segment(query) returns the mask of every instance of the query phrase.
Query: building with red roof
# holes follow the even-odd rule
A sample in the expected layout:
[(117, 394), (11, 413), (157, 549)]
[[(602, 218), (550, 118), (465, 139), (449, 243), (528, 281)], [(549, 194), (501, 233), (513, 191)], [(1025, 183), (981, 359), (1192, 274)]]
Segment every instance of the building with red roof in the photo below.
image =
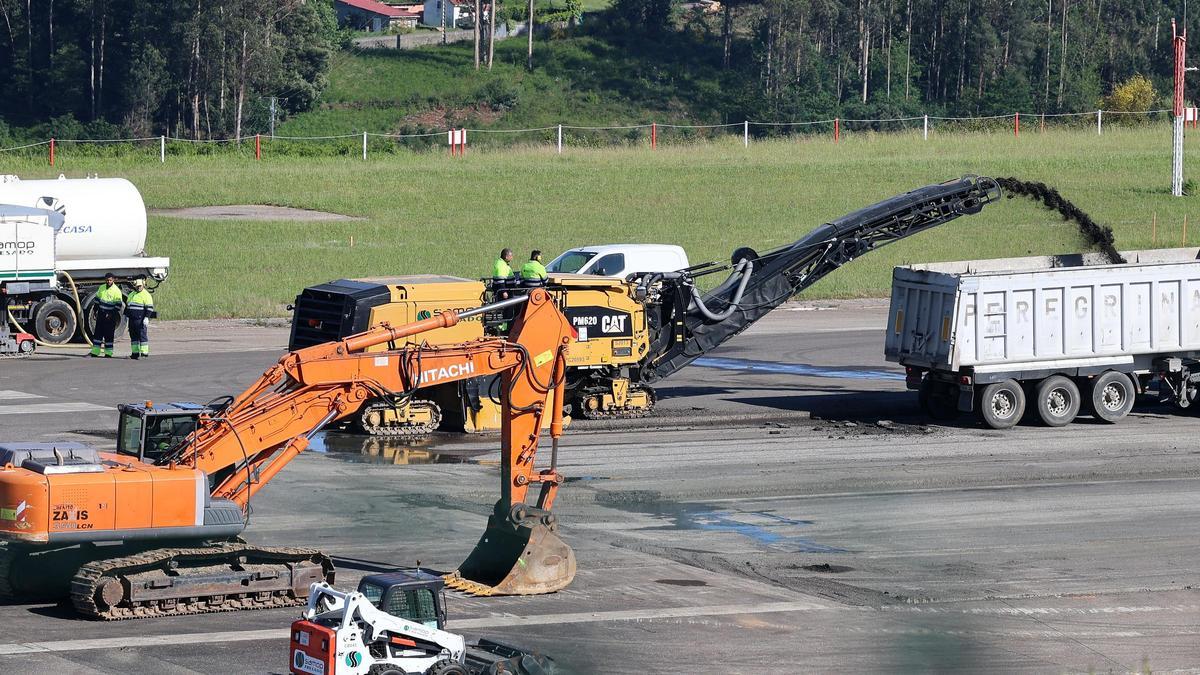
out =
[(407, 10), (390, 6), (376, 0), (335, 0), (335, 8), (339, 25), (357, 30), (366, 30), (374, 32), (382, 32), (391, 28), (414, 27), (420, 15)]

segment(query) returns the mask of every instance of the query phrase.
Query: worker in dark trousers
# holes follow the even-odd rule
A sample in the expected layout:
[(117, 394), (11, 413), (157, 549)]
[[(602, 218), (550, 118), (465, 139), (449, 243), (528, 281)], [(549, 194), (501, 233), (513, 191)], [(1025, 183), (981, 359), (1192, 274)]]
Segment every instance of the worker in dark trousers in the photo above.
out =
[[(512, 284), (515, 275), (511, 265), (515, 254), (511, 248), (506, 247), (501, 250), (500, 255), (492, 264), (492, 291), (494, 300), (504, 300), (510, 297), (510, 289), (515, 288)], [(510, 324), (506, 321), (497, 325), (496, 329), (502, 333), (506, 332)], [(503, 310), (506, 317), (515, 310), (511, 309)]]
[(135, 279), (134, 284), (135, 291), (128, 296), (125, 313), (128, 318), (129, 331), (131, 342), (131, 359), (149, 358), (148, 329), (149, 319), (157, 316), (151, 294), (145, 288), (143, 279)]
[(112, 358), (114, 350), (115, 331), (119, 323), (123, 301), (123, 294), (113, 273), (106, 273), (105, 278), (105, 285), (98, 290), (93, 302), (96, 309), (96, 324), (94, 333), (92, 337), (92, 347), (88, 357), (99, 357)]

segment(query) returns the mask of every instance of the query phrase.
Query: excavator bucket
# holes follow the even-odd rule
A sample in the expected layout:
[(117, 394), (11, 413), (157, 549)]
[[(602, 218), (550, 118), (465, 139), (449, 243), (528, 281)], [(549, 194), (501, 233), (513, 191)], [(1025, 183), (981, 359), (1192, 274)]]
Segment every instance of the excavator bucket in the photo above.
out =
[(552, 593), (567, 587), (573, 581), (576, 571), (575, 553), (555, 532), (556, 526), (552, 515), (547, 515), (540, 518), (526, 518), (516, 525), (507, 517), (499, 518), (494, 513), (489, 519), (488, 527), (471, 553), (456, 571), (445, 576), (447, 586), (475, 596), (506, 595), (530, 595)]

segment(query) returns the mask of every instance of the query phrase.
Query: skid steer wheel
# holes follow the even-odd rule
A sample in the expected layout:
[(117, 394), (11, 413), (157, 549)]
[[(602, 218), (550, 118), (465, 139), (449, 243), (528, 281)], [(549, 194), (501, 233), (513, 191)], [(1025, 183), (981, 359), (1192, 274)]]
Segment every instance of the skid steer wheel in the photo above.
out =
[(1008, 379), (1003, 381), (990, 384), (982, 388), (977, 407), (983, 422), (988, 426), (994, 429), (1006, 429), (1016, 425), (1023, 415), (1025, 410), (1025, 396), (1023, 388), (1014, 380)]
[(425, 673), (425, 675), (468, 675), (468, 672), (463, 665), (455, 661), (447, 659), (434, 663)]
[(1103, 373), (1092, 380), (1089, 393), (1090, 407), (1098, 420), (1111, 423), (1118, 421), (1130, 411), (1134, 402), (1135, 394), (1134, 386), (1129, 377), (1122, 373), (1110, 370)]
[(1039, 417), (1044, 424), (1051, 427), (1059, 427), (1067, 425), (1078, 415), (1080, 408), (1080, 396), (1078, 388), (1072, 380), (1060, 375), (1055, 375), (1041, 381), (1037, 386), (1035, 391), (1036, 399), (1036, 409)]
[(369, 675), (408, 675), (408, 673), (402, 669), (386, 664), (378, 664), (371, 667), (369, 671), (368, 670)]
[(957, 405), (957, 392), (952, 392), (949, 385), (937, 382), (926, 376), (922, 381), (918, 394), (918, 399), (921, 409), (934, 420), (945, 421), (956, 419), (959, 415)]

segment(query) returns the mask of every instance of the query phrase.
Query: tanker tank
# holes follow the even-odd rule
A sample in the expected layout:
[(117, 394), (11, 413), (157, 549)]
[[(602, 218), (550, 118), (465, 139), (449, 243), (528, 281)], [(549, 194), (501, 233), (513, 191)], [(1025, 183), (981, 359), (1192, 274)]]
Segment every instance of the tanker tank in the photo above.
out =
[(138, 189), (126, 179), (108, 178), (22, 180), (15, 176), (0, 176), (0, 203), (56, 210), (64, 215), (65, 221), (56, 238), (56, 257), (64, 261), (103, 260), (144, 256), (148, 221), (145, 206)]

